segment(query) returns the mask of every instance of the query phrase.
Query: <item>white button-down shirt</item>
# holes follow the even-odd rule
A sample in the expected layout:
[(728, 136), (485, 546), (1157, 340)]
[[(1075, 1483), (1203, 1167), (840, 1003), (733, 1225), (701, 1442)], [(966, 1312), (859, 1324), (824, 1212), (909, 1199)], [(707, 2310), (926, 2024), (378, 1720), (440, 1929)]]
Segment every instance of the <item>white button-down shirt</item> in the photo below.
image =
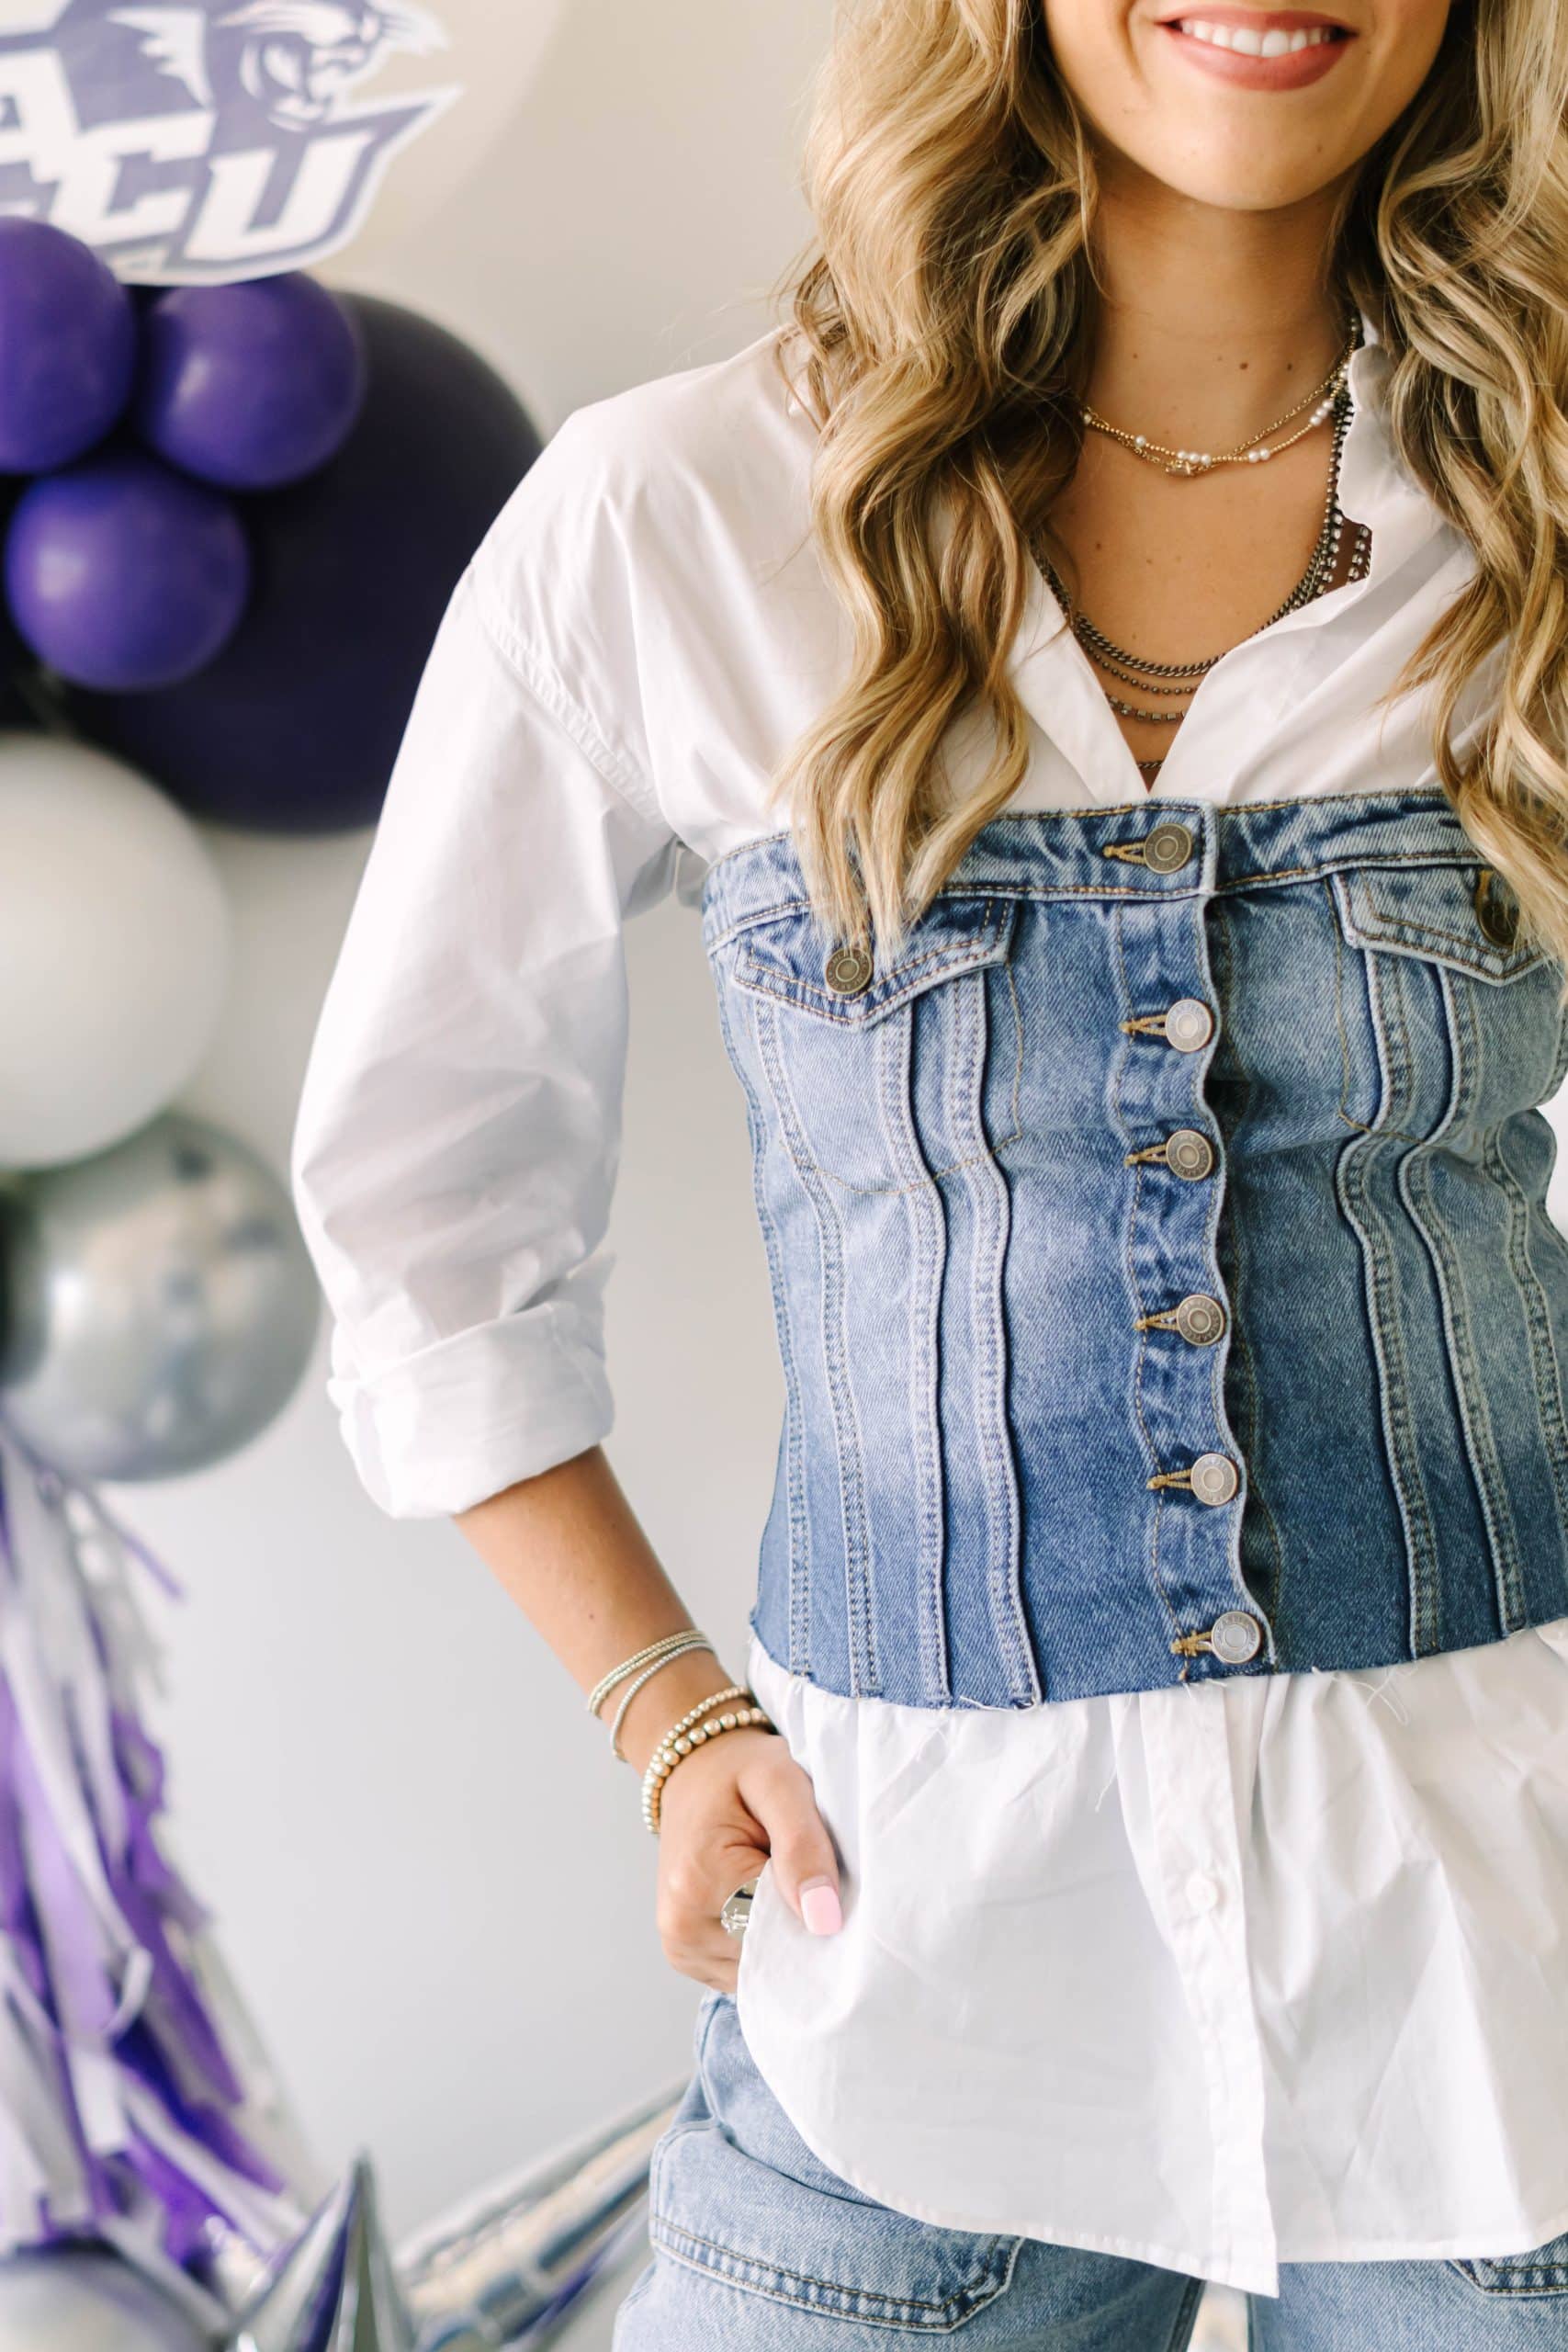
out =
[[(923, 1709), (838, 1695), (791, 1675), (752, 1638), (751, 1685), (807, 1771), (844, 1864), (845, 1926), (832, 1938), (807, 1936), (765, 1871), (741, 1952), (738, 2001), (749, 2046), (807, 2143), (863, 2191), (922, 2219), (1114, 2252), (1272, 2293), (1279, 2262), (1522, 2253), (1568, 2225), (1568, 1621), (1371, 1675), (1298, 1674), (995, 1711)], [(293, 1168), (298, 1209), (334, 1317), (330, 1392), (366, 1488), (392, 1515), (447, 1514), (588, 1448), (613, 1426), (601, 1322), (626, 1041), (626, 921), (666, 894), (694, 909), (712, 859), (788, 821), (765, 786), (848, 658), (848, 630), (810, 543), (807, 487), (815, 431), (778, 370), (772, 330), (739, 352), (579, 409), (522, 481), (462, 575), (432, 650), (317, 1033), (298, 1117)], [(1011, 658), (1034, 738), (1018, 808), (1185, 797), (1264, 799), (1430, 779), (1430, 748), (1416, 702), (1373, 706), (1471, 571), (1471, 555), (1396, 460), (1381, 410), (1386, 359), (1373, 337), (1353, 360), (1341, 502), (1372, 534), (1371, 573), (1274, 622), (1205, 674), (1151, 794), (1043, 579)], [(953, 773), (984, 748), (955, 729)]]

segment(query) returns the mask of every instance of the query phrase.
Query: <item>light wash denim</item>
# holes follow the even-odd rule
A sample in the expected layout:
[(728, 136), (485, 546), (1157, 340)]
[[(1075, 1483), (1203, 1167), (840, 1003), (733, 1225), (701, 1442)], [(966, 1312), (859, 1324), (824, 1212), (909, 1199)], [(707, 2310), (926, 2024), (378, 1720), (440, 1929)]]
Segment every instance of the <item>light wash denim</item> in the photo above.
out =
[[(1181, 2272), (1010, 2234), (976, 2233), (927, 2224), (867, 2198), (824, 2165), (801, 2140), (750, 2056), (733, 1996), (710, 1990), (696, 2013), (694, 2073), (676, 2113), (651, 2154), (649, 2226), (654, 2252), (624, 2297), (615, 2320), (611, 2352), (860, 2352), (953, 2336), (971, 2352), (1176, 2352), (1190, 2339), (1204, 2282)], [(1504, 2260), (1281, 2265), (1279, 2296), (1248, 2299), (1251, 2352), (1568, 2352), (1568, 2234), (1532, 2254)]]
[(703, 883), (703, 927), (728, 1053), (745, 1090), (786, 1404), (750, 1626), (782, 1666), (833, 1690), (922, 1705), (1015, 1706), (1252, 1672), (1371, 1668), (1478, 1644), (1568, 1613), (1568, 1249), (1544, 1213), (1554, 1137), (1540, 1109), (1568, 1069), (1568, 1031), (1556, 962), (1509, 935), (1510, 903), (1438, 788), (1327, 795), (1246, 807), (1188, 802), (1003, 814), (986, 823), (890, 967), (880, 956), (861, 986), (818, 932), (787, 831), (717, 859)]

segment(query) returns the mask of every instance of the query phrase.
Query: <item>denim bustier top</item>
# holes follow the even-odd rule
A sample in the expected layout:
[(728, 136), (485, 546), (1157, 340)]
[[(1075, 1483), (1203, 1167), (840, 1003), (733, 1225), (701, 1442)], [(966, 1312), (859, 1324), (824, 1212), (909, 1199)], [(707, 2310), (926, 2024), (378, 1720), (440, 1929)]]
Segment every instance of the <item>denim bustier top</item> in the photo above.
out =
[(786, 1403), (750, 1628), (778, 1662), (828, 1689), (921, 1705), (1012, 1706), (1247, 1673), (1373, 1668), (1488, 1641), (1568, 1612), (1568, 1250), (1543, 1206), (1556, 1146), (1540, 1106), (1568, 1069), (1568, 1027), (1556, 961), (1517, 939), (1513, 907), (1439, 790), (1396, 789), (1228, 807), (1188, 801), (1005, 814), (986, 822), (891, 966), (821, 937), (787, 831), (742, 845), (708, 868), (701, 905), (727, 1051), (746, 1092), (759, 1216), (769, 1258)]

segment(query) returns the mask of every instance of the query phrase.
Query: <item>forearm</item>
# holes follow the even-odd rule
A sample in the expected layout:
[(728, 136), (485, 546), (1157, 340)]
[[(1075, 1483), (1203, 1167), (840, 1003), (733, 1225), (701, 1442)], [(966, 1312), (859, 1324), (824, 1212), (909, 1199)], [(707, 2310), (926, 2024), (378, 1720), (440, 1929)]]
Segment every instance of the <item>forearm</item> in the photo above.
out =
[[(596, 1446), (456, 1514), (456, 1523), (586, 1695), (606, 1671), (649, 1643), (693, 1623), (689, 1613), (653, 1551), (601, 1447)], [(663, 1729), (699, 1700), (739, 1676), (711, 1653), (694, 1648), (662, 1666), (629, 1701), (619, 1740), (628, 1760), (641, 1771)], [(608, 1726), (626, 1693), (619, 1684), (604, 1698), (600, 1713)]]

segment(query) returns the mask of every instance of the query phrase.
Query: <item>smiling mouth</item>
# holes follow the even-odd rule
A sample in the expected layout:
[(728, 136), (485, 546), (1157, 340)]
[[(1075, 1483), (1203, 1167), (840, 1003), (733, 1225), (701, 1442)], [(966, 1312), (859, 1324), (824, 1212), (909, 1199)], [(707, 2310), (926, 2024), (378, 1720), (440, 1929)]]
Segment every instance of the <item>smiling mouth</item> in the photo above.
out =
[(1191, 64), (1231, 82), (1263, 89), (1292, 89), (1318, 80), (1335, 65), (1356, 37), (1344, 23), (1314, 11), (1229, 6), (1222, 4), (1161, 17), (1156, 24)]
[(1194, 17), (1168, 20), (1175, 29), (1192, 39), (1243, 54), (1269, 58), (1291, 54), (1348, 38), (1345, 28), (1329, 23), (1285, 27), (1274, 22), (1263, 28)]

